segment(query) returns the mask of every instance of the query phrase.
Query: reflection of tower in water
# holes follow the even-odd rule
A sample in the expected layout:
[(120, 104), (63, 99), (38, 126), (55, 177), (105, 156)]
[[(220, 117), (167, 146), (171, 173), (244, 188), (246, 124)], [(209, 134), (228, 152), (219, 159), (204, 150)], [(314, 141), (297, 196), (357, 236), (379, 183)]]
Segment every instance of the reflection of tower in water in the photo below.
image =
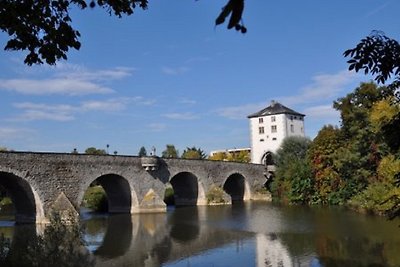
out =
[(260, 233), (256, 235), (256, 267), (298, 267), (321, 266), (314, 252), (307, 253), (300, 256), (298, 255), (291, 255), (288, 248), (286, 247), (276, 234), (260, 234)]
[(256, 235), (256, 267), (285, 267), (294, 266), (290, 256), (289, 252), (285, 246), (281, 242), (275, 234), (268, 235), (260, 233)]

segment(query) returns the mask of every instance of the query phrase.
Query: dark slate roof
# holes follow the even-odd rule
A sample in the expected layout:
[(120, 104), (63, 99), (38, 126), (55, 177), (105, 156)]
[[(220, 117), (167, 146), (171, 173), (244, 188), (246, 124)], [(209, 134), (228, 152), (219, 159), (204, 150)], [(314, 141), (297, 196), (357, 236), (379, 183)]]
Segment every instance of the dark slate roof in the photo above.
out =
[(301, 116), (303, 116), (304, 118), (305, 115), (295, 111), (277, 102), (273, 101), (272, 101), (270, 106), (267, 107), (255, 113), (248, 116), (248, 118), (251, 118), (265, 116), (269, 115), (286, 114)]

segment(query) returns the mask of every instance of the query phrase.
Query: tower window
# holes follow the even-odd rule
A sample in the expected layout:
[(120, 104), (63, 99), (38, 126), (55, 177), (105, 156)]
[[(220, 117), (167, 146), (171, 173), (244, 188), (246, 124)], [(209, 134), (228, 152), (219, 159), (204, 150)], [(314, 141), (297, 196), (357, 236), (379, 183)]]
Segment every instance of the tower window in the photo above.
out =
[(277, 126), (276, 125), (272, 125), (271, 128), (271, 133), (276, 133), (277, 131)]
[(271, 122), (275, 122), (276, 121), (276, 117), (274, 116), (271, 117)]
[(263, 118), (259, 118), (259, 122), (260, 124), (263, 123)]
[(259, 127), (259, 134), (264, 134), (264, 127)]
[(292, 124), (291, 123), (290, 128), (291, 132), (294, 133), (294, 125)]

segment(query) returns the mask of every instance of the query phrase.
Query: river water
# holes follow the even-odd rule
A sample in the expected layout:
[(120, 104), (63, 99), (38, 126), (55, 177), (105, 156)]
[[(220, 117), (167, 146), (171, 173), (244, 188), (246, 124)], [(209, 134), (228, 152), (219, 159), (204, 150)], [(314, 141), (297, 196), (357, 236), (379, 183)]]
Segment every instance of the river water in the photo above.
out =
[[(166, 214), (125, 215), (115, 215), (95, 214), (83, 211), (81, 217), (85, 249), (90, 251), (88, 260), (79, 259), (80, 266), (184, 266), (305, 266), (400, 266), (400, 221), (388, 221), (384, 218), (359, 214), (342, 208), (288, 206), (280, 206), (269, 203), (257, 203), (253, 203), (224, 206), (170, 208)], [(9, 257), (16, 251), (26, 249), (26, 244), (23, 237), (27, 237), (26, 230), (30, 226), (15, 226), (3, 216), (0, 225), (0, 231), (6, 237), (13, 238), (13, 242), (9, 249), (0, 253), (0, 258)]]

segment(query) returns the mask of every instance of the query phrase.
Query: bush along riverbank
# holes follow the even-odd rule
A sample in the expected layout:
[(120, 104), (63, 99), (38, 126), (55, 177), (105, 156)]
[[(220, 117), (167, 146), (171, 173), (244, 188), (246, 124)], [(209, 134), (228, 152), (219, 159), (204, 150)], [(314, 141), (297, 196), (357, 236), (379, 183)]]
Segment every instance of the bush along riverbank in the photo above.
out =
[(102, 187), (103, 186), (97, 185), (93, 185), (88, 188), (84, 195), (82, 205), (84, 207), (92, 210), (96, 212), (107, 212), (108, 210), (108, 202), (107, 198), (106, 193)]
[(270, 186), (273, 200), (291, 204), (299, 204), (346, 205), (358, 211), (395, 217), (400, 216), (400, 111), (399, 100), (394, 91), (385, 87), (378, 87), (373, 83), (363, 83), (351, 93), (333, 103), (334, 108), (341, 113), (341, 127), (327, 125), (323, 127), (313, 141), (305, 138), (295, 137), (290, 137), (284, 140), (281, 147), (274, 156), (277, 167), (275, 176)]

